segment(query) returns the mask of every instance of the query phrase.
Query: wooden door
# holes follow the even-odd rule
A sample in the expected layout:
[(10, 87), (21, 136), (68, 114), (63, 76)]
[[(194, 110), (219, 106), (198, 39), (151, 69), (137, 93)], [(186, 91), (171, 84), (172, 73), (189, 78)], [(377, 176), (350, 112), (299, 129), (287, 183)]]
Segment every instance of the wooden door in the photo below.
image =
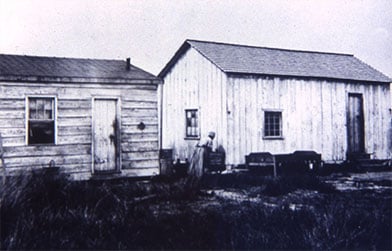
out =
[(362, 94), (357, 94), (349, 93), (348, 98), (347, 131), (348, 129), (348, 153), (364, 153), (364, 122), (363, 101)]
[(93, 112), (93, 163), (93, 172), (113, 172), (118, 171), (119, 166), (118, 164), (119, 160), (118, 151), (118, 139), (119, 131), (117, 117), (117, 99), (94, 99)]

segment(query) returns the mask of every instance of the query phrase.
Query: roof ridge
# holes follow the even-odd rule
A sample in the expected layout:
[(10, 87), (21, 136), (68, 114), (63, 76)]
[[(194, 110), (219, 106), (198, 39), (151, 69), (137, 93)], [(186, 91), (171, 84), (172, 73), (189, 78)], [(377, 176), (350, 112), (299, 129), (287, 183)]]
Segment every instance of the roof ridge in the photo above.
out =
[(35, 58), (48, 59), (66, 59), (77, 60), (81, 60), (100, 61), (119, 61), (123, 62), (125, 60), (117, 59), (101, 59), (87, 58), (69, 57), (50, 56), (46, 56), (28, 55), (14, 54), (0, 53), (0, 56), (4, 56), (23, 57)]
[(240, 44), (236, 43), (219, 42), (213, 41), (207, 41), (192, 39), (186, 39), (186, 42), (193, 42), (208, 43), (213, 44), (224, 45), (240, 47), (245, 47), (262, 49), (275, 50), (286, 51), (304, 53), (324, 54), (335, 55), (337, 55), (354, 57), (354, 55), (352, 54), (345, 53), (329, 52), (315, 51), (311, 51), (295, 49), (277, 48), (261, 46), (249, 45)]

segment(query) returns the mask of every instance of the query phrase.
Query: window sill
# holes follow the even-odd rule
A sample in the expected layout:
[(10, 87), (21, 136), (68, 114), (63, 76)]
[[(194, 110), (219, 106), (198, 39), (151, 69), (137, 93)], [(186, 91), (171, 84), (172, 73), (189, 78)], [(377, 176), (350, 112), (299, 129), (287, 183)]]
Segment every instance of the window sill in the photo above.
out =
[(263, 140), (284, 140), (284, 137), (282, 136), (263, 136)]
[(185, 137), (184, 140), (200, 140), (200, 137)]
[(52, 143), (36, 143), (34, 144), (28, 144), (25, 146), (33, 146), (40, 147), (51, 146), (55, 146), (58, 144)]

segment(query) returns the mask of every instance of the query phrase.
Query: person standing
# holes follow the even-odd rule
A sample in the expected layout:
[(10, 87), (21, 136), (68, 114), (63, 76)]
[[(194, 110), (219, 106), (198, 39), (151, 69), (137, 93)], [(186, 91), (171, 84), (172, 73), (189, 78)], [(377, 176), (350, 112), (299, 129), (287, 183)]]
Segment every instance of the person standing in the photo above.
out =
[(205, 138), (199, 141), (199, 143), (197, 144), (192, 156), (190, 165), (188, 171), (188, 176), (193, 186), (194, 185), (195, 185), (199, 182), (208, 166), (208, 155), (212, 150), (213, 152), (213, 141), (215, 137), (215, 132), (212, 131), (208, 133), (208, 137)]

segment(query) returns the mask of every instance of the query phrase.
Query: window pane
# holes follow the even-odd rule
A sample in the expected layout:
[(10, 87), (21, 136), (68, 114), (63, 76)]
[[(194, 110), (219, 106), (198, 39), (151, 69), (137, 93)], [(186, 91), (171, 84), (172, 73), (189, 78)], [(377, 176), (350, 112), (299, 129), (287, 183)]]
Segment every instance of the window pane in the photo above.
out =
[(281, 125), (281, 119), (282, 113), (280, 112), (265, 112), (265, 116), (264, 121), (265, 119), (264, 128), (264, 136), (282, 136)]
[(52, 113), (53, 109), (53, 103), (51, 99), (45, 99), (44, 102), (44, 117), (42, 118), (47, 119), (53, 119)]
[(29, 118), (32, 119), (37, 119), (37, 114), (36, 110), (37, 108), (37, 104), (36, 99), (29, 99)]
[(28, 144), (55, 144), (55, 137), (54, 106), (54, 98), (28, 98), (28, 109), (29, 113), (28, 130)]
[(198, 111), (196, 110), (187, 110), (185, 111), (186, 115), (186, 136), (189, 137), (198, 137), (199, 128), (198, 127)]
[(29, 119), (34, 119), (38, 120), (47, 119), (53, 119), (54, 117), (54, 99), (52, 98), (29, 98)]
[(36, 109), (37, 113), (36, 117), (37, 115), (37, 119), (44, 119), (44, 100), (40, 99), (37, 99), (37, 107)]
[(50, 144), (54, 143), (54, 121), (44, 121), (46, 122), (38, 121), (30, 121), (29, 124), (29, 128), (28, 143), (31, 144)]

